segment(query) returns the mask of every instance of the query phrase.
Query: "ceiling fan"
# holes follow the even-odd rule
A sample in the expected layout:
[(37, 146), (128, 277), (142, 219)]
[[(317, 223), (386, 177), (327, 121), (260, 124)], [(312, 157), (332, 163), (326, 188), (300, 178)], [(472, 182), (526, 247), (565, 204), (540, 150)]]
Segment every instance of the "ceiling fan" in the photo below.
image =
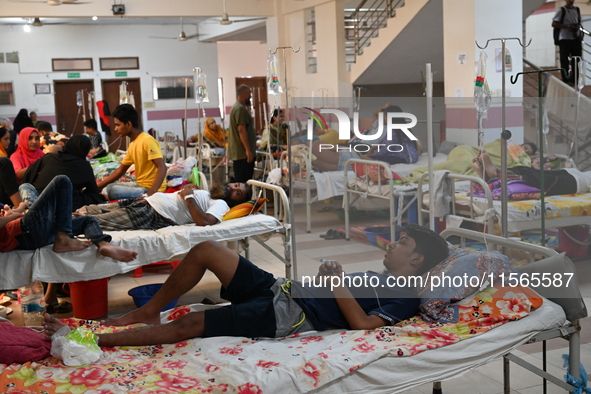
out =
[(213, 20), (215, 21), (221, 25), (229, 25), (236, 22), (244, 22), (260, 20), (264, 20), (267, 18), (263, 17), (253, 18), (243, 19), (231, 20), (226, 10), (226, 0), (224, 0), (223, 3), (223, 13), (220, 19), (218, 20)]
[(183, 17), (180, 17), (181, 25), (181, 31), (178, 37), (162, 37), (150, 36), (150, 38), (169, 39), (175, 39), (179, 41), (186, 41), (190, 39), (199, 37), (199, 34), (195, 34), (193, 35), (187, 36), (184, 30), (183, 19)]
[(47, 0), (27, 1), (23, 1), (9, 0), (10, 2), (19, 3), (44, 3), (48, 5), (54, 6), (65, 5), (74, 5), (89, 4), (89, 2), (80, 2), (76, 0)]

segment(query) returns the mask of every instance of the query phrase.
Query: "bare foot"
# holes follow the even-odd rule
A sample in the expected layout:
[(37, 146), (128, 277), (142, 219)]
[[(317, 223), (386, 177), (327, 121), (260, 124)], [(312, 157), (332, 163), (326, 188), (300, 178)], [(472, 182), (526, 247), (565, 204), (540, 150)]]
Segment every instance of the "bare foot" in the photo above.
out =
[(484, 179), (483, 176), (482, 162), (479, 159), (479, 157), (476, 157), (472, 159), (472, 167), (477, 174), (480, 178)]
[(149, 316), (143, 313), (143, 312), (140, 308), (118, 317), (101, 320), (100, 324), (107, 326), (122, 326), (134, 324), (139, 323), (143, 323), (149, 325), (157, 325), (161, 324), (160, 317), (159, 313), (153, 316)]
[(99, 245), (99, 253), (104, 256), (109, 257), (122, 262), (130, 262), (136, 259), (138, 253), (115, 245), (113, 245), (107, 242), (100, 242)]
[(45, 340), (50, 341), (53, 334), (66, 325), (50, 314), (46, 313), (43, 320), (44, 334), (46, 335)]
[(80, 240), (71, 238), (64, 232), (57, 232), (55, 242), (53, 248), (53, 252), (60, 253), (72, 251), (77, 251), (85, 249), (93, 243), (89, 240)]

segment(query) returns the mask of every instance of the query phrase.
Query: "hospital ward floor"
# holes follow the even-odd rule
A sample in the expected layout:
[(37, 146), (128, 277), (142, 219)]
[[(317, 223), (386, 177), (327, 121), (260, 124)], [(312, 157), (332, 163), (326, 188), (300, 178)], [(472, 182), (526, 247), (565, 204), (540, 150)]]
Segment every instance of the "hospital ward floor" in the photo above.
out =
[[(297, 254), (297, 271), (295, 278), (300, 278), (304, 275), (316, 275), (320, 258), (335, 259), (342, 263), (347, 272), (374, 270), (381, 271), (385, 251), (365, 241), (353, 238), (349, 241), (340, 238), (326, 240), (320, 237), (330, 230), (343, 229), (345, 224), (335, 213), (341, 202), (336, 200), (330, 204), (317, 203), (312, 206), (312, 233), (306, 233), (305, 210), (303, 203), (296, 205), (295, 242), (295, 250)], [(110, 278), (109, 287), (109, 316), (121, 315), (135, 308), (132, 299), (127, 293), (131, 288), (142, 285), (156, 283), (163, 283), (172, 271), (172, 265), (156, 265), (144, 267), (142, 277), (133, 278), (133, 271)], [(492, 394), (503, 393), (502, 358), (470, 371), (456, 378), (443, 382), (443, 392), (457, 394), (467, 393), (474, 394)], [(531, 394), (542, 393), (542, 379), (512, 362), (511, 367), (511, 393)], [(178, 305), (201, 302), (205, 298), (218, 302), (222, 301), (219, 296), (219, 283), (213, 274), (207, 273), (200, 284), (180, 299)], [(277, 276), (285, 276), (285, 265), (256, 242), (251, 241), (251, 260), (260, 267)], [(562, 365), (561, 355), (568, 352), (568, 342), (562, 339), (555, 339), (548, 342), (548, 371), (556, 376), (562, 377), (565, 371)], [(591, 259), (575, 261), (580, 285), (587, 307), (591, 308)], [(591, 318), (582, 319), (581, 360), (587, 371), (591, 373)], [(542, 359), (541, 344), (531, 344), (519, 347), (514, 353), (541, 368)], [(285, 253), (281, 237), (275, 235), (266, 243), (281, 255)], [(388, 221), (386, 217), (372, 216), (362, 218), (362, 223), (366, 225), (381, 224)], [(432, 393), (432, 384), (426, 384), (405, 392), (413, 394)], [(22, 319), (18, 306), (13, 302), (15, 312), (9, 316), (14, 323), (22, 326)], [(548, 393), (564, 393), (565, 391), (548, 382)], [(360, 221), (353, 221), (350, 225), (358, 227)], [(68, 318), (71, 314), (55, 315)]]

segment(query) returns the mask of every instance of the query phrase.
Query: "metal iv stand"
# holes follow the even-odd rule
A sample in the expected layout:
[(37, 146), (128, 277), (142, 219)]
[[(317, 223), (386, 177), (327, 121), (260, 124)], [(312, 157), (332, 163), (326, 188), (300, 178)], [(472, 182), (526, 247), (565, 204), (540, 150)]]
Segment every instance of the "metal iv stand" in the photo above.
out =
[(515, 37), (510, 38), (500, 38), (488, 39), (484, 47), (480, 46), (477, 41), (475, 42), (477, 47), (483, 50), (488, 47), (488, 44), (492, 41), (501, 41), (502, 45), (501, 60), (502, 58), (502, 121), (501, 144), (501, 166), (502, 188), (502, 209), (501, 218), (502, 236), (506, 238), (508, 237), (507, 224), (507, 184), (506, 180), (507, 172), (507, 140), (511, 138), (511, 132), (506, 129), (506, 97), (505, 78), (506, 40), (517, 40), (521, 46), (525, 48), (530, 45), (532, 39), (525, 45), (522, 44), (521, 39)]
[[(290, 50), (294, 53), (298, 53), (300, 50), (299, 46), (296, 50), (293, 46), (279, 46), (281, 47), (276, 47), (274, 51), (270, 50), (268, 51), (272, 54), (276, 54), (280, 49), (283, 53), (284, 75), (285, 108), (286, 119), (289, 119), (289, 115), (288, 111), (289, 107), (289, 102), (288, 83), (287, 72), (286, 51)], [(295, 231), (292, 231), (291, 236), (291, 255), (293, 270), (293, 277), (297, 279), (297, 269), (295, 249)], [(291, 167), (292, 160), (290, 132), (288, 133), (287, 143), (288, 159)], [(289, 174), (290, 196), (290, 201), (293, 201), (293, 187), (291, 187), (292, 183), (292, 172), (290, 169)], [(290, 218), (291, 223), (295, 223), (294, 217)], [(278, 107), (278, 117), (282, 108)], [(295, 216), (294, 210), (290, 213)]]

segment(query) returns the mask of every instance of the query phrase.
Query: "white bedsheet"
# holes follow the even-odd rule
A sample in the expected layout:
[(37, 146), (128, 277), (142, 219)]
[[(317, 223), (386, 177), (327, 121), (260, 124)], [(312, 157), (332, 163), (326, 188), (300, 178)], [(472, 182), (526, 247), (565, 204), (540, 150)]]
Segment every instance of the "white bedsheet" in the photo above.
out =
[[(344, 176), (343, 171), (319, 172), (312, 172), (316, 183), (317, 196), (318, 200), (322, 200), (337, 196), (340, 196), (344, 194)], [(394, 164), (390, 166), (391, 170), (395, 172), (402, 177), (406, 176), (414, 169), (428, 164), (428, 157), (427, 153), (423, 153), (417, 162), (412, 164)], [(433, 159), (434, 164), (445, 161), (447, 159), (447, 155), (441, 154), (437, 154)], [(355, 174), (352, 171), (348, 171), (348, 180), (350, 181), (355, 178)]]
[(56, 283), (82, 281), (104, 278), (131, 271), (138, 267), (160, 261), (165, 261), (177, 256), (184, 255), (195, 245), (206, 240), (227, 241), (235, 241), (251, 236), (283, 231), (284, 227), (275, 217), (261, 214), (249, 216), (224, 222), (211, 226), (200, 227), (194, 225), (172, 226), (153, 231), (145, 230), (109, 232), (113, 237), (112, 243), (138, 252), (138, 258), (130, 263), (123, 263), (99, 255), (96, 247), (92, 246), (82, 251), (62, 253), (53, 253), (51, 245), (34, 251), (14, 251), (7, 253), (0, 253), (0, 289), (13, 289), (36, 280)]
[[(522, 320), (514, 321), (499, 327), (495, 328), (484, 334), (444, 347), (425, 351), (410, 357), (385, 357), (354, 371), (344, 378), (331, 383), (322, 388), (321, 393), (398, 393), (429, 382), (442, 381), (460, 376), (472, 369), (486, 364), (518, 347), (526, 342), (537, 333), (544, 330), (565, 325), (566, 320), (563, 309), (555, 303), (545, 300), (543, 305)], [(453, 388), (446, 389), (443, 383), (444, 392), (453, 392)]]

